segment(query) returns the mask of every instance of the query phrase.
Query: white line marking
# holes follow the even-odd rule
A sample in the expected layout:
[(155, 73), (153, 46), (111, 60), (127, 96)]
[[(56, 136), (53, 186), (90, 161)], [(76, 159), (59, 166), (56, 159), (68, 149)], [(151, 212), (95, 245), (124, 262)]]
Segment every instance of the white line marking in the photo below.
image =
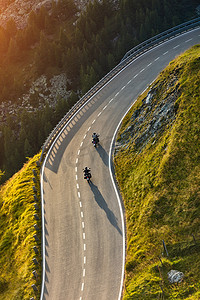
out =
[(82, 298), (81, 296), (79, 300), (82, 300)]
[(84, 251), (86, 251), (86, 244), (84, 244)]
[(91, 128), (91, 126), (90, 126), (87, 131), (89, 131)]
[(77, 172), (77, 167), (75, 167), (75, 172)]
[(78, 176), (76, 174), (76, 180), (78, 180)]
[(157, 61), (160, 57), (158, 57), (153, 61)]
[(77, 182), (77, 189), (79, 189), (79, 184)]
[(101, 115), (102, 111), (98, 113), (98, 117)]
[(192, 40), (192, 38), (191, 38), (187, 40), (184, 42), (186, 43)]
[(107, 107), (107, 106), (106, 104), (103, 108), (104, 111)]
[(81, 201), (79, 202), (81, 209), (82, 207), (82, 202)]
[(80, 150), (79, 149), (77, 154), (79, 155), (80, 154)]
[(141, 73), (146, 69), (142, 68), (144, 69), (140, 70), (140, 74)]
[(78, 196), (80, 199), (80, 192), (78, 192)]
[(81, 142), (80, 147), (82, 147), (83, 143), (84, 142)]
[(93, 120), (92, 124), (94, 124), (96, 120)]
[(81, 218), (83, 218), (83, 212), (81, 210)]
[(83, 277), (85, 277), (85, 269), (83, 269)]
[(175, 49), (179, 47), (181, 45), (177, 45), (172, 48)]
[(83, 221), (82, 224), (82, 228), (86, 227), (85, 226)]
[(81, 291), (85, 290), (84, 289), (84, 283), (82, 283)]
[(86, 256), (84, 256), (84, 264), (86, 264)]
[(113, 97), (109, 102), (110, 104), (113, 100)]
[(127, 84), (127, 85), (131, 83), (132, 81), (133, 80), (129, 80)]
[(111, 168), (112, 162), (112, 151), (115, 138), (120, 125), (121, 125), (123, 119), (128, 112), (131, 108), (135, 101), (131, 104), (129, 108), (124, 115), (118, 124), (118, 126), (117, 126), (111, 141), (109, 152), (109, 169), (110, 175), (115, 192), (117, 198), (120, 211), (121, 218), (122, 236), (123, 243), (122, 258), (122, 265), (121, 280), (120, 289), (118, 299), (119, 300), (121, 299), (123, 285), (124, 277), (125, 256), (125, 228), (123, 211), (119, 194), (113, 177), (112, 170), (112, 166)]
[(76, 165), (78, 162), (78, 157), (76, 160)]
[(121, 89), (121, 92), (125, 87), (127, 86), (123, 86)]
[(119, 92), (117, 92), (115, 96), (115, 97), (119, 95)]
[(152, 65), (152, 62), (151, 62), (146, 66), (148, 67)]
[(167, 50), (165, 53), (162, 54), (165, 55), (169, 52)]
[(135, 78), (139, 75), (137, 73), (133, 78)]
[(85, 241), (85, 233), (83, 233), (83, 238)]
[(86, 137), (86, 133), (83, 138), (84, 140)]

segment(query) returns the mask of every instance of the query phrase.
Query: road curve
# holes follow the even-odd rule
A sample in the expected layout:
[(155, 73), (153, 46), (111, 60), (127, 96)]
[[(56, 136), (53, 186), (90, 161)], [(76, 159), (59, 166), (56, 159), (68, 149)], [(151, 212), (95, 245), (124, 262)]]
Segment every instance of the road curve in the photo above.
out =
[[(116, 193), (111, 174), (110, 165), (111, 145), (116, 129), (125, 113), (138, 96), (157, 76), (160, 72), (171, 60), (191, 46), (200, 42), (200, 29), (196, 29), (168, 41), (148, 51), (136, 59), (87, 102), (78, 112), (58, 137), (46, 157), (42, 170), (42, 179), (41, 184), (43, 193), (45, 238), (45, 275), (43, 300), (120, 300), (123, 279), (124, 257), (124, 234), (122, 210), (120, 199)], [(92, 182), (89, 186), (83, 179), (82, 169), (86, 166), (91, 167), (92, 177)], [(92, 146), (91, 136), (94, 131), (100, 134), (100, 146), (96, 149)]]

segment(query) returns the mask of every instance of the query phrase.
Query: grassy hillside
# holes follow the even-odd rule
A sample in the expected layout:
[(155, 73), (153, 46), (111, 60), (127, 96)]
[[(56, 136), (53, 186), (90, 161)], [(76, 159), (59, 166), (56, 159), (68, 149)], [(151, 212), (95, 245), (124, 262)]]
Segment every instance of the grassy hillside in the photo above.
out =
[[(124, 300), (133, 299), (200, 299), (200, 172), (200, 46), (195, 46), (172, 62), (160, 75), (151, 87), (150, 91), (141, 96), (125, 118), (118, 135), (115, 162), (117, 177), (122, 193), (126, 211), (127, 231), (127, 251), (125, 289)], [(184, 277), (181, 283), (170, 284), (166, 273), (173, 269), (184, 273)], [(167, 248), (167, 253), (163, 246), (163, 239)]]
[[(3, 300), (7, 299), (11, 300), (24, 299), (29, 299), (34, 295), (33, 288), (30, 286), (35, 283), (39, 291), (40, 286), (41, 260), (40, 256), (41, 242), (41, 236), (40, 231), (36, 234), (39, 238), (39, 242), (36, 242), (33, 236), (36, 232), (36, 231), (33, 225), (36, 224), (41, 228), (40, 224), (35, 220), (34, 215), (36, 211), (34, 207), (34, 197), (33, 186), (37, 187), (37, 193), (38, 199), (40, 194), (39, 179), (39, 170), (36, 165), (36, 161), (39, 159), (39, 155), (36, 155), (17, 173), (1, 188), (0, 193), (0, 277), (0, 299)], [(37, 282), (33, 277), (32, 271), (36, 270), (39, 276)], [(33, 169), (38, 172), (36, 177), (37, 183), (33, 183)], [(36, 267), (32, 260), (33, 258), (37, 259), (39, 263)], [(36, 255), (33, 249), (34, 246), (37, 246), (39, 253)], [(40, 217), (40, 210), (38, 214)]]

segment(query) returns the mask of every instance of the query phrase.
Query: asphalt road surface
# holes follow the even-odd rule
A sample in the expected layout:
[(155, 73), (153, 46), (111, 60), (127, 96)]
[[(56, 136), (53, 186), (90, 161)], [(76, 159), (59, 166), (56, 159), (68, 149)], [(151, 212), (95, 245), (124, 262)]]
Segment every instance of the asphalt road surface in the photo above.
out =
[[(138, 96), (157, 76), (164, 67), (168, 65), (171, 60), (191, 46), (200, 42), (200, 28), (175, 38), (152, 49), (138, 58), (122, 71), (92, 98), (74, 117), (58, 138), (46, 157), (42, 175), (43, 179), (42, 183), (44, 206), (45, 248), (45, 270), (44, 293), (42, 299), (49, 300), (120, 300), (121, 296), (123, 280), (125, 247), (124, 224), (121, 202), (115, 191), (109, 164), (111, 143), (116, 129), (125, 113)], [(82, 169), (86, 166), (91, 167), (92, 181), (90, 185), (84, 180)], [(94, 149), (91, 136), (94, 131), (100, 134), (100, 146)]]

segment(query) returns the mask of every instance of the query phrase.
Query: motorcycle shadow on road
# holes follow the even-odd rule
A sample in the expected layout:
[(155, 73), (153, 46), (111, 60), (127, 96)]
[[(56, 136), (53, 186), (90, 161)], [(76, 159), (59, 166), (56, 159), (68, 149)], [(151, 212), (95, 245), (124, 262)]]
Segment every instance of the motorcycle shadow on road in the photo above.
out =
[(95, 200), (99, 206), (100, 208), (104, 210), (110, 223), (115, 227), (120, 234), (121, 236), (122, 234), (122, 232), (117, 223), (118, 223), (116, 218), (114, 214), (109, 208), (101, 193), (96, 185), (91, 181), (90, 183), (90, 187), (94, 195)]
[(96, 149), (102, 160), (105, 165), (108, 166), (109, 162), (109, 157), (107, 153), (103, 147), (102, 148), (101, 144), (98, 144), (97, 148), (96, 146)]

